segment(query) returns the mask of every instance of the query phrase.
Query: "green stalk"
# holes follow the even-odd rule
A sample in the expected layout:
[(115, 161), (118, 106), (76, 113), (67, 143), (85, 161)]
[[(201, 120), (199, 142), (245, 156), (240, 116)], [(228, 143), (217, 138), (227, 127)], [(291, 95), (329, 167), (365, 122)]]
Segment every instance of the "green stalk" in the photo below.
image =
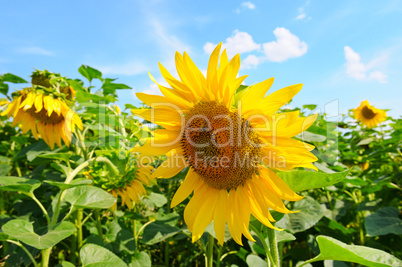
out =
[(24, 251), (29, 257), (34, 266), (34, 267), (38, 267), (38, 265), (35, 260), (31, 253), (28, 250), (25, 246), (20, 243), (21, 242), (10, 240), (8, 240), (6, 241), (14, 244), (18, 246), (22, 249), (24, 250)]
[(48, 267), (49, 265), (50, 255), (52, 248), (53, 247), (46, 249), (45, 249), (41, 251), (42, 258), (41, 267)]
[(45, 216), (48, 224), (48, 228), (50, 229), (52, 227), (50, 218), (47, 211), (42, 204), (36, 197), (32, 192), (31, 194), (28, 195), (38, 204), (38, 205), (41, 209)]
[(221, 257), (223, 246), (219, 245), (218, 246), (217, 261), (216, 267), (220, 267), (221, 259)]
[[(64, 183), (66, 184), (70, 184), (75, 177), (81, 171), (85, 168), (89, 166), (89, 163), (93, 161), (106, 163), (110, 167), (112, 171), (115, 175), (118, 174), (118, 170), (108, 158), (103, 157), (99, 157), (97, 158), (93, 158), (86, 161), (82, 163), (72, 171), (66, 179)], [(57, 203), (55, 211), (53, 215), (51, 223), (52, 223), (52, 226), (56, 224), (57, 222), (60, 210), (60, 206), (65, 194), (65, 190), (62, 190), (60, 194), (59, 199)]]
[(137, 225), (136, 220), (132, 220), (133, 224), (133, 230), (135, 242), (135, 249), (137, 252), (138, 248), (138, 240), (137, 229)]
[(278, 244), (276, 238), (276, 234), (275, 230), (267, 227), (268, 239), (270, 250), (273, 260), (275, 266), (280, 266), (280, 263), (278, 249)]
[(214, 237), (210, 234), (208, 234), (208, 240), (207, 249), (206, 258), (206, 262), (205, 266), (208, 267), (212, 267), (213, 265), (213, 255), (214, 241)]
[(77, 245), (78, 251), (82, 246), (83, 240), (82, 223), (83, 215), (83, 211), (82, 209), (78, 209), (77, 212), (76, 222), (77, 232)]
[(101, 240), (103, 240), (103, 232), (102, 228), (101, 219), (99, 212), (100, 211), (95, 211), (96, 222), (97, 230), (98, 230), (98, 234)]
[(275, 267), (278, 267), (275, 263), (270, 250), (261, 232), (252, 225), (250, 223), (250, 226), (249, 226), (257, 235), (263, 245), (265, 253), (266, 253), (267, 259), (267, 266), (270, 267), (271, 265)]

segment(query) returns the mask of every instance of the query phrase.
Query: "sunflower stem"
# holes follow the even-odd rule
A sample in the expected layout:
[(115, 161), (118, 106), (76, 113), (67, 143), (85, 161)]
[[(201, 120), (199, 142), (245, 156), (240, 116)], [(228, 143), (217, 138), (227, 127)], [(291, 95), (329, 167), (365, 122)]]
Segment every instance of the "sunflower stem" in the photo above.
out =
[(99, 211), (95, 211), (96, 223), (98, 234), (101, 240), (103, 241), (103, 232), (102, 228), (101, 217), (99, 213)]
[(32, 192), (31, 194), (28, 195), (38, 204), (38, 205), (41, 209), (45, 216), (48, 224), (49, 230), (50, 228), (51, 227), (52, 227), (50, 218), (47, 211), (42, 204), (36, 197)]
[(208, 240), (206, 258), (206, 262), (205, 266), (208, 267), (212, 267), (213, 265), (213, 255), (214, 241), (214, 237), (210, 234), (208, 234)]
[(267, 244), (263, 235), (261, 229), (257, 229), (256, 227), (251, 224), (250, 225), (249, 227), (257, 234), (257, 236), (260, 240), (263, 245), (267, 258), (267, 266), (270, 267), (270, 266), (277, 267), (272, 256), (270, 249)]
[(270, 250), (271, 255), (272, 255), (274, 266), (280, 266), (280, 263), (278, 249), (278, 245), (276, 237), (276, 233), (275, 230), (268, 227), (267, 226), (268, 239)]
[(48, 267), (49, 265), (50, 255), (50, 251), (51, 253), (52, 248), (47, 248), (49, 249), (45, 249), (41, 251), (42, 259), (41, 263), (41, 267)]
[(6, 241), (14, 244), (18, 246), (27, 254), (31, 261), (34, 266), (34, 267), (38, 267), (38, 265), (35, 260), (31, 253), (28, 250), (24, 245), (17, 241), (9, 240)]

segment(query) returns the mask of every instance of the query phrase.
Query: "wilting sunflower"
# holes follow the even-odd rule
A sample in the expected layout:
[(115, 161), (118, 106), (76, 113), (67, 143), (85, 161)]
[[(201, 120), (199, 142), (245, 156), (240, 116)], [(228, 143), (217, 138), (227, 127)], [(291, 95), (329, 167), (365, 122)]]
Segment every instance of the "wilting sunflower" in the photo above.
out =
[(213, 221), (216, 235), (220, 245), (224, 242), (225, 226), (227, 222), (231, 235), (238, 244), (242, 244), (242, 234), (250, 240), (254, 240), (249, 231), (250, 214), (267, 226), (276, 229), (271, 223), (273, 219), (268, 208), (284, 213), (292, 212), (285, 207), (282, 200), (298, 201), (302, 198), (291, 190), (272, 169), (289, 170), (295, 167), (316, 168), (311, 164), (318, 159), (310, 152), (314, 147), (292, 138), (306, 129), (315, 121), (316, 115), (305, 118), (299, 118), (299, 111), (276, 113), (280, 107), (287, 103), (303, 86), (300, 84), (287, 87), (265, 96), (273, 82), (273, 78), (251, 86), (237, 93), (236, 92), (246, 76), (237, 77), (241, 59), (238, 54), (229, 61), (225, 49), (220, 57), (221, 43), (213, 51), (209, 61), (206, 78), (186, 53), (176, 53), (176, 67), (180, 80), (176, 79), (160, 64), (160, 71), (172, 89), (158, 84), (163, 96), (137, 93), (137, 98), (153, 108), (146, 110), (132, 110), (135, 114), (164, 128), (155, 130), (153, 139), (141, 147), (134, 149), (145, 155), (158, 155), (165, 154), (169, 157), (152, 175), (157, 178), (170, 178), (189, 166), (186, 178), (173, 197), (171, 207), (175, 206), (194, 193), (184, 212), (184, 218), (188, 228), (192, 233), (192, 242), (199, 239), (208, 225)]
[(366, 100), (361, 102), (360, 106), (353, 110), (354, 114), (354, 117), (356, 120), (361, 122), (369, 128), (375, 127), (376, 126), (380, 123), (386, 120), (386, 113), (384, 110), (378, 109), (370, 105), (368, 101)]
[[(30, 130), (36, 141), (40, 137), (53, 149), (55, 144), (61, 147), (61, 139), (68, 147), (71, 141), (71, 135), (77, 125), (82, 131), (83, 126), (81, 120), (77, 114), (71, 110), (67, 103), (71, 102), (70, 100), (74, 98), (75, 93), (74, 89), (68, 86), (63, 78), (54, 74), (44, 71), (35, 71), (32, 77), (32, 87), (22, 89), (14, 93), (12, 102), (8, 104), (7, 109), (1, 113), (2, 116), (7, 115), (9, 117), (13, 116), (13, 126), (20, 124), (23, 134)], [(48, 82), (53, 79), (53, 83)]]
[[(133, 153), (127, 153), (126, 157), (122, 159), (113, 154), (108, 157), (119, 170), (119, 175), (111, 174), (107, 166), (98, 162), (89, 170), (83, 173), (86, 178), (92, 179), (94, 185), (105, 190), (117, 198), (119, 195), (121, 198), (121, 206), (125, 205), (131, 210), (138, 201), (140, 197), (146, 194), (146, 191), (143, 184), (148, 185), (155, 179), (151, 175), (153, 168), (151, 165), (143, 164), (138, 161), (138, 155), (134, 155)], [(117, 204), (112, 205), (112, 210), (116, 210)]]

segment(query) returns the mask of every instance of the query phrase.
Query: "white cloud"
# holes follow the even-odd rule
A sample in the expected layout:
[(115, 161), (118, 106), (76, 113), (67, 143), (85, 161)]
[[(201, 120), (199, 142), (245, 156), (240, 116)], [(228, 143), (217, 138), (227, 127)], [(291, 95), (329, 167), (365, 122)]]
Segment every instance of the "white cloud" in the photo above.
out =
[(152, 28), (155, 35), (156, 39), (161, 46), (162, 47), (166, 49), (170, 52), (171, 50), (176, 51), (184, 51), (188, 52), (190, 51), (190, 47), (182, 42), (181, 40), (174, 35), (169, 33), (167, 29), (167, 24), (162, 22), (155, 18), (151, 18), (150, 17), (149, 22)]
[(253, 55), (249, 55), (241, 62), (244, 63), (240, 66), (244, 69), (248, 69), (255, 68), (259, 65), (260, 61), (260, 60), (257, 56)]
[(116, 64), (105, 66), (93, 65), (103, 73), (106, 74), (112, 74), (125, 75), (129, 76), (136, 75), (147, 72), (149, 68), (143, 64), (138, 62), (127, 62), (129, 63), (121, 64)]
[(387, 74), (386, 76), (383, 72), (379, 71), (373, 71), (369, 73), (369, 75), (368, 79), (371, 80), (375, 80), (381, 83), (387, 83)]
[(152, 95), (162, 95), (161, 91), (159, 89), (157, 84), (153, 83), (151, 84), (150, 84), (149, 88), (141, 92), (144, 93)]
[[(240, 54), (253, 51), (255, 50), (259, 50), (261, 47), (261, 45), (254, 42), (251, 35), (246, 32), (240, 32), (236, 29), (233, 36), (227, 38), (225, 43), (223, 43), (223, 48), (226, 48), (229, 57), (233, 57), (235, 54), (240, 53)], [(216, 45), (212, 43), (208, 42), (203, 47), (205, 52), (209, 54), (212, 52)]]
[(369, 72), (372, 69), (378, 67), (386, 58), (386, 56), (380, 57), (373, 60), (366, 64), (363, 63), (359, 54), (356, 52), (349, 46), (345, 46), (344, 51), (346, 62), (346, 73), (351, 77), (357, 80), (363, 81), (366, 80), (373, 80), (377, 81), (381, 83), (385, 83), (388, 81), (386, 80), (387, 76), (383, 72), (376, 70)]
[[(292, 34), (288, 29), (282, 28), (277, 28), (274, 30), (274, 34), (278, 40), (261, 44), (255, 43), (251, 35), (246, 32), (240, 32), (236, 29), (231, 37), (227, 38), (225, 43), (223, 43), (223, 48), (227, 49), (228, 56), (231, 57), (238, 53), (240, 54), (254, 52), (254, 54), (249, 54), (242, 62), (241, 68), (246, 69), (255, 68), (260, 64), (267, 61), (277, 62), (281, 62), (291, 58), (295, 58), (304, 55), (307, 51), (308, 47), (306, 43), (301, 41), (297, 36)], [(208, 55), (212, 52), (216, 45), (208, 41), (203, 48)]]
[(300, 14), (296, 17), (296, 20), (300, 20), (306, 18), (306, 14), (304, 13)]
[(307, 52), (308, 47), (306, 43), (300, 40), (297, 36), (292, 34), (289, 30), (282, 27), (279, 27), (274, 30), (274, 34), (278, 40), (262, 44), (265, 53), (269, 61), (277, 62), (281, 62), (285, 61), (290, 58), (294, 58), (299, 57), (303, 55)]
[(239, 14), (242, 10), (246, 9), (251, 10), (255, 9), (256, 6), (251, 2), (249, 1), (245, 1), (247, 2), (242, 2), (239, 7), (234, 10), (235, 13)]
[(247, 1), (248, 2), (242, 2), (241, 5), (243, 7), (251, 10), (254, 9), (255, 9), (255, 5), (251, 2)]
[(54, 54), (53, 52), (40, 47), (35, 46), (31, 46), (29, 47), (21, 47), (16, 49), (17, 52), (20, 53), (25, 54), (40, 55), (49, 56), (53, 56)]
[[(153, 95), (163, 95), (160, 90), (157, 84), (155, 83), (151, 83), (148, 88), (140, 92)], [(170, 88), (170, 85), (162, 78), (160, 78), (157, 80), (158, 84), (159, 84), (164, 86)]]

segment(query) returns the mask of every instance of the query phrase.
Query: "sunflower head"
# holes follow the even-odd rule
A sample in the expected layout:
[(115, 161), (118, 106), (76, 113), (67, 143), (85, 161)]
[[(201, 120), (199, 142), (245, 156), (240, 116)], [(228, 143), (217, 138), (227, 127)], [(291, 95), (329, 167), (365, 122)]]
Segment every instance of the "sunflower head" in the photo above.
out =
[(35, 70), (31, 76), (31, 81), (33, 86), (38, 86), (45, 90), (49, 91), (52, 93), (61, 94), (68, 100), (74, 100), (76, 91), (70, 86), (66, 77), (63, 77), (59, 74), (53, 73), (46, 70), (40, 71), (42, 70)]
[[(133, 208), (136, 202), (138, 202), (140, 197), (146, 193), (145, 189), (143, 185), (144, 184), (148, 185), (153, 182), (153, 178), (151, 176), (151, 171), (153, 167), (149, 165), (144, 165), (140, 166), (138, 163), (138, 155), (128, 152), (124, 159), (119, 158), (116, 153), (112, 152), (107, 156), (116, 167), (120, 170), (118, 175), (113, 175), (108, 168), (108, 166), (97, 162), (87, 171), (83, 173), (86, 178), (92, 179), (94, 185), (103, 189), (110, 193), (116, 197), (120, 196), (122, 200), (122, 205), (126, 205), (129, 209)], [(116, 210), (116, 204), (111, 208)]]
[(226, 223), (232, 236), (237, 243), (242, 244), (242, 235), (249, 239), (254, 240), (249, 231), (250, 214), (269, 227), (277, 229), (271, 224), (274, 220), (268, 209), (284, 213), (292, 212), (285, 207), (283, 200), (296, 201), (302, 198), (290, 189), (273, 170), (290, 170), (296, 167), (304, 167), (316, 169), (312, 163), (318, 159), (311, 153), (313, 146), (293, 138), (314, 123), (316, 115), (305, 118), (299, 117), (299, 111), (281, 113), (277, 111), (301, 90), (302, 85), (298, 84), (287, 87), (266, 95), (273, 82), (273, 77), (248, 87), (236, 93), (246, 76), (238, 77), (240, 58), (238, 54), (229, 60), (225, 49), (221, 54), (221, 43), (213, 51), (209, 61), (206, 76), (198, 69), (187, 53), (176, 53), (176, 68), (180, 79), (176, 79), (160, 64), (160, 71), (171, 88), (157, 84), (163, 96), (137, 93), (137, 97), (152, 109), (131, 110), (137, 115), (162, 127), (152, 132), (152, 138), (142, 146), (133, 149), (145, 155), (161, 155), (166, 154), (167, 158), (151, 175), (156, 178), (171, 178), (188, 167), (186, 178), (171, 201), (172, 208), (194, 193), (184, 212), (184, 218), (188, 228), (192, 232), (193, 242), (199, 239), (208, 225), (212, 220), (219, 243), (223, 243)]
[(378, 109), (369, 104), (370, 103), (366, 100), (361, 102), (360, 106), (353, 110), (354, 116), (355, 119), (370, 128), (377, 126), (381, 122), (385, 121), (387, 116), (385, 111), (380, 109)]
[(71, 135), (77, 125), (82, 131), (83, 126), (82, 122), (78, 115), (70, 109), (69, 105), (75, 103), (67, 99), (73, 99), (74, 90), (64, 91), (64, 88), (68, 88), (66, 79), (57, 74), (53, 74), (47, 71), (36, 71), (32, 76), (32, 87), (25, 88), (12, 94), (13, 100), (1, 114), (9, 117), (13, 116), (13, 126), (21, 124), (21, 128), (24, 134), (30, 130), (35, 139), (41, 138), (53, 149), (55, 144), (61, 147), (61, 139), (68, 146), (71, 141)]

